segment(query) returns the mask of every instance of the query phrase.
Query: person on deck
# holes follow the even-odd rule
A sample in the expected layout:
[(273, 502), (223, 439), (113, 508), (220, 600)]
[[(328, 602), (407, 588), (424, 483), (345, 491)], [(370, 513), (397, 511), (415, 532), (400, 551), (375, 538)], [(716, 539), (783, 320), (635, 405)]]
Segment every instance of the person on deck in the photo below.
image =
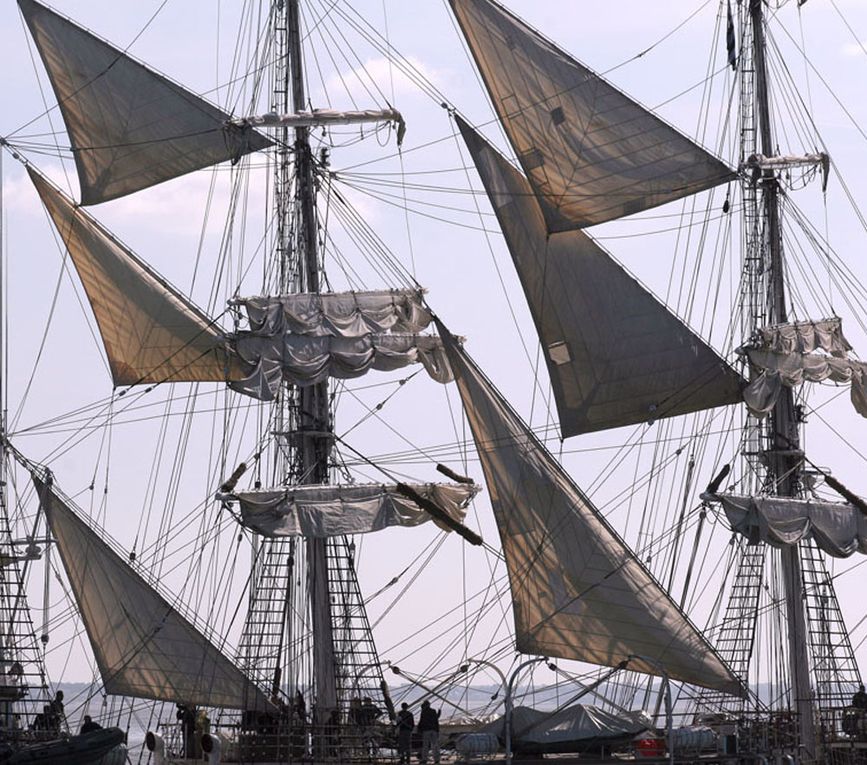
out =
[(418, 730), (422, 735), (422, 745), (419, 760), (424, 765), (428, 762), (428, 756), (432, 753), (434, 763), (438, 765), (440, 761), (439, 734), (439, 718), (442, 710), (435, 711), (431, 706), (429, 701), (425, 700), (422, 704), (419, 719)]
[(867, 693), (863, 684), (859, 684), (859, 690), (854, 695), (852, 701), (851, 706), (861, 710), (867, 710)]
[(195, 706), (189, 706), (178, 703), (176, 717), (181, 724), (183, 740), (184, 757), (192, 759), (196, 757), (196, 739), (195, 735), (197, 712)]
[(413, 715), (409, 710), (408, 704), (404, 702), (401, 706), (401, 710), (397, 715), (396, 726), (398, 741), (398, 753), (400, 765), (409, 765), (410, 761), (412, 740), (412, 732), (415, 724)]
[(363, 701), (358, 709), (358, 721), (362, 731), (362, 737), (364, 752), (369, 760), (375, 756), (378, 745), (375, 728), (377, 719), (382, 715), (382, 711), (375, 705), (369, 697), (364, 697)]
[(102, 726), (97, 723), (93, 721), (90, 715), (85, 715), (83, 719), (83, 723), (80, 730), (80, 734), (83, 735), (102, 729)]
[(56, 731), (60, 731), (65, 725), (65, 714), (63, 701), (64, 697), (64, 691), (58, 690), (55, 695), (54, 699), (49, 703), (49, 728)]

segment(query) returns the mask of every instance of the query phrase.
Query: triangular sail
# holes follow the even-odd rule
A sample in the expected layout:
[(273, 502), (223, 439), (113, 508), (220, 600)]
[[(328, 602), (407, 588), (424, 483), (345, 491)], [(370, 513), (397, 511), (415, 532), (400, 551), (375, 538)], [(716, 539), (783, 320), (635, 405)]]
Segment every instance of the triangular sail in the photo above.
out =
[(230, 355), (220, 330), (185, 297), (162, 279), (43, 176), (28, 166), (28, 172), (68, 250), (91, 303), (104, 344), (114, 383), (118, 385), (170, 382), (221, 381), (242, 377), (239, 362)]
[(230, 116), (208, 102), (131, 59), (128, 55), (34, 0), (19, 0), (19, 4), (49, 75), (71, 142), (80, 180), (82, 204), (94, 204), (120, 197), (181, 175), (267, 147), (272, 141), (250, 129), (229, 125)]
[(492, 0), (451, 0), (452, 6), (487, 87), (497, 113), (540, 202), (549, 233), (579, 228), (632, 214), (715, 186), (735, 177), (730, 168), (568, 55)]
[(657, 675), (661, 665), (672, 679), (738, 694), (742, 686), (673, 601), (493, 387), (443, 326), (439, 326), (482, 464), (505, 555), (513, 598), (517, 648), (524, 653), (573, 659), (612, 667), (634, 655), (629, 668)]
[(547, 235), (543, 218), (526, 179), (460, 117), (458, 123), (493, 206), (522, 283), (543, 347), (564, 436), (655, 420), (740, 401), (741, 378), (709, 346), (634, 279), (586, 234), (579, 230)]
[(107, 693), (189, 704), (241, 709), (267, 709), (270, 705), (259, 688), (165, 598), (156, 591), (85, 524), (49, 486), (34, 475), (34, 481), (84, 623)]

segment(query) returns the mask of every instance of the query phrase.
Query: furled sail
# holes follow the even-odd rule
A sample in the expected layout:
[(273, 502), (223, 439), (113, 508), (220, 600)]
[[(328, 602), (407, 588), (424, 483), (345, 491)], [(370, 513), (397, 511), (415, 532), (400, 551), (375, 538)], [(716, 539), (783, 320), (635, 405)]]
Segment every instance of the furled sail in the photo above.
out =
[(107, 43), (34, 0), (19, 0), (19, 5), (49, 75), (71, 141), (81, 186), (82, 205), (94, 204), (120, 197), (181, 175), (267, 147), (272, 141), (253, 130), (229, 124), (230, 116), (208, 102), (130, 58), (125, 52)]
[(816, 500), (805, 500), (786, 497), (757, 497), (723, 494), (709, 498), (721, 502), (732, 529), (742, 534), (753, 543), (763, 542), (776, 547), (793, 546), (806, 539), (813, 539), (822, 550), (834, 557), (848, 557), (856, 552), (867, 555), (867, 518), (861, 510), (851, 504)]
[(736, 175), (730, 168), (568, 55), (492, 0), (451, 0), (452, 6), (487, 87), (497, 113), (542, 207), (549, 233), (592, 225), (657, 206), (726, 182)]
[(741, 401), (741, 378), (711, 348), (634, 279), (585, 233), (577, 230), (548, 235), (540, 209), (525, 178), (460, 117), (457, 121), (493, 206), (523, 286), (542, 345), (557, 404), (563, 436), (649, 421)]
[(438, 326), (459, 390), (483, 468), (504, 551), (513, 596), (517, 649), (526, 653), (580, 660), (611, 667), (634, 655), (629, 668), (658, 675), (660, 664), (671, 678), (736, 694), (741, 693), (741, 685), (716, 653), (545, 448), (498, 393), (444, 327)]
[(253, 371), (242, 379), (230, 383), (231, 387), (239, 392), (264, 400), (272, 400), (283, 381), (302, 386), (312, 385), (329, 378), (348, 379), (364, 375), (368, 370), (390, 371), (420, 362), (432, 378), (443, 383), (451, 381), (447, 360), (438, 337), (417, 333), (430, 324), (431, 317), (418, 292), (399, 290), (363, 293), (300, 294), (277, 297), (257, 297), (239, 301), (246, 309), (250, 329), (239, 332), (231, 338), (232, 345), (240, 357)]
[(806, 382), (850, 383), (850, 397), (854, 410), (867, 418), (867, 364), (849, 357), (851, 346), (843, 335), (841, 319), (833, 317), (828, 319), (781, 324), (759, 330), (754, 341), (739, 350), (747, 356), (754, 375), (742, 394), (751, 413), (762, 418), (772, 410), (784, 386), (792, 388)]
[[(381, 530), (390, 526), (417, 526), (432, 519), (445, 531), (450, 531), (392, 485), (366, 485), (330, 485), (300, 486), (273, 491), (238, 492), (235, 496), (241, 508), (241, 523), (257, 533), (270, 537), (293, 536), (326, 537), (366, 533)], [(454, 520), (463, 523), (469, 503), (478, 491), (478, 487), (466, 484), (432, 484), (412, 485), (414, 490), (437, 505)]]
[(360, 291), (329, 293), (297, 293), (276, 297), (251, 297), (237, 301), (245, 309), (251, 329), (258, 331), (283, 332), (313, 336), (361, 337), (367, 334), (388, 332), (417, 333), (424, 331), (430, 324), (432, 317), (422, 299), (422, 291), (402, 288), (402, 290)]
[(203, 705), (236, 709), (266, 709), (271, 706), (259, 688), (165, 598), (152, 587), (86, 525), (49, 486), (34, 475), (34, 481), (84, 623), (107, 693), (196, 705)]
[(240, 362), (231, 352), (218, 327), (183, 295), (168, 284), (43, 176), (28, 165), (28, 172), (69, 252), (93, 309), (105, 347), (114, 383), (118, 385), (149, 383), (197, 381), (222, 381), (243, 376)]

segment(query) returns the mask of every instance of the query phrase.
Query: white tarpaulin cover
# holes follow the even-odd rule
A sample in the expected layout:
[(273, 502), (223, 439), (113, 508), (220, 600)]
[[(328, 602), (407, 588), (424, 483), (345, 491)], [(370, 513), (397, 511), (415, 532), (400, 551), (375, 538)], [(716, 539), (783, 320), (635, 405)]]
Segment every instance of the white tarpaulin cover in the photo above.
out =
[(711, 497), (721, 502), (732, 528), (746, 537), (753, 543), (763, 542), (778, 547), (795, 545), (805, 539), (813, 539), (822, 550), (835, 557), (847, 557), (856, 552), (867, 554), (867, 517), (857, 508), (850, 504), (779, 497), (752, 497), (725, 494)]
[[(591, 742), (610, 741), (632, 736), (648, 728), (648, 724), (589, 705), (576, 704), (553, 713), (522, 706), (514, 708), (511, 715), (512, 749), (518, 752), (542, 752), (575, 751), (569, 745), (580, 746)], [(504, 716), (481, 728), (481, 732), (490, 733), (504, 740)]]
[(203, 99), (140, 64), (121, 51), (34, 0), (19, 0), (19, 5), (49, 75), (71, 141), (81, 186), (82, 205), (94, 204), (113, 199), (196, 170), (270, 146), (272, 141), (250, 129), (225, 125), (230, 116)]
[(770, 350), (747, 348), (746, 353), (753, 368), (757, 373), (743, 392), (743, 398), (751, 412), (758, 417), (765, 417), (773, 408), (783, 387), (793, 387), (806, 382), (823, 382), (829, 380), (836, 383), (850, 383), (850, 400), (856, 411), (867, 418), (867, 364), (849, 358), (811, 353), (780, 353)]
[(72, 259), (95, 315), (115, 385), (129, 385), (143, 383), (217, 381), (242, 377), (240, 361), (229, 352), (221, 330), (182, 294), (170, 285), (115, 239), (97, 222), (29, 165), (28, 172)]
[[(369, 485), (324, 485), (302, 486), (274, 491), (240, 492), (236, 494), (241, 508), (242, 524), (267, 537), (295, 536), (326, 537), (366, 533), (383, 529), (389, 526), (416, 526), (433, 519), (443, 530), (450, 531), (448, 527), (438, 522), (393, 486), (373, 484)], [(479, 489), (475, 486), (462, 484), (432, 484), (411, 485), (419, 494), (433, 502), (452, 518), (462, 524), (469, 503)]]
[(458, 123), (493, 206), (523, 286), (542, 345), (555, 396), (562, 431), (565, 436), (659, 419), (740, 401), (741, 377), (710, 347), (633, 278), (582, 230), (547, 235), (540, 209), (525, 178), (475, 131), (458, 117)]
[(55, 540), (98, 665), (106, 693), (188, 704), (241, 709), (268, 709), (270, 704), (259, 689), (202, 633), (105, 543), (44, 483), (34, 476), (34, 481)]
[(431, 321), (430, 311), (423, 304), (421, 291), (415, 290), (385, 290), (381, 291), (324, 293), (299, 293), (276, 297), (252, 297), (238, 301), (245, 308), (251, 331), (273, 335), (288, 332), (301, 335), (320, 336), (360, 337), (372, 333), (398, 332), (403, 333), (419, 333), (426, 329)]
[(492, 0), (450, 0), (504, 128), (541, 205), (549, 232), (563, 231), (599, 223), (644, 210), (712, 187), (736, 177), (730, 168), (565, 53)]
[(439, 321), (437, 326), (453, 370), (484, 473), (506, 560), (513, 602), (517, 649), (523, 653), (572, 659), (613, 667), (631, 656), (630, 669), (657, 675), (661, 664), (671, 678), (738, 695), (742, 687), (722, 660), (551, 455), (502, 398)]

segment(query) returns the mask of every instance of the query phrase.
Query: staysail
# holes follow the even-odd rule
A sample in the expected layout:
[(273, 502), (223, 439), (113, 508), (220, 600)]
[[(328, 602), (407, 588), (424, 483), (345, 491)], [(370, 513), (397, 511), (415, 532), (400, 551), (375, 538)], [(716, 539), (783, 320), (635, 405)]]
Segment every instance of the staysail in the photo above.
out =
[(230, 115), (139, 63), (126, 54), (34, 0), (19, 0), (19, 5), (49, 75), (71, 141), (81, 186), (82, 205), (94, 204), (120, 197), (187, 173), (268, 147), (272, 141), (249, 128), (229, 124)]
[(371, 369), (389, 371), (420, 362), (437, 381), (448, 382), (451, 374), (438, 337), (420, 333), (432, 320), (418, 289), (254, 297), (238, 301), (245, 308), (250, 328), (227, 337), (218, 325), (115, 238), (108, 231), (30, 165), (28, 171), (71, 256), (95, 314), (115, 386), (171, 382), (226, 382), (240, 393), (270, 401), (284, 380), (304, 387), (330, 377), (346, 379), (361, 376)]
[(520, 652), (579, 660), (612, 667), (631, 657), (630, 668), (657, 675), (661, 665), (671, 678), (737, 695), (742, 685), (673, 601), (494, 388), (443, 326), (438, 324), (482, 464), (503, 547), (512, 590), (517, 647)]
[(267, 709), (271, 706), (259, 688), (165, 598), (156, 591), (85, 524), (47, 484), (34, 475), (33, 479), (57, 545), (98, 665), (106, 693), (195, 705), (203, 705), (236, 709)]
[(542, 214), (527, 180), (459, 116), (457, 122), (491, 201), (522, 283), (542, 345), (564, 436), (644, 422), (739, 402), (742, 379), (719, 355), (622, 268), (589, 236), (578, 230), (548, 235)]
[[(271, 491), (239, 492), (234, 496), (239, 502), (243, 525), (267, 537), (295, 536), (316, 537), (329, 537), (378, 531), (390, 526), (417, 526), (433, 519), (445, 531), (451, 530), (433, 518), (393, 485), (327, 485), (299, 486)], [(410, 487), (417, 493), (433, 502), (454, 520), (462, 524), (469, 503), (478, 491), (478, 487), (468, 484), (417, 484)]]
[(103, 341), (115, 385), (170, 382), (221, 381), (243, 377), (240, 362), (231, 352), (218, 327), (183, 295), (170, 285), (115, 239), (97, 222), (32, 167), (28, 166), (29, 174), (69, 252), (94, 312)]
[(497, 113), (537, 197), (550, 233), (584, 227), (635, 213), (715, 186), (736, 177), (730, 168), (568, 55), (492, 0), (450, 0), (488, 90)]

